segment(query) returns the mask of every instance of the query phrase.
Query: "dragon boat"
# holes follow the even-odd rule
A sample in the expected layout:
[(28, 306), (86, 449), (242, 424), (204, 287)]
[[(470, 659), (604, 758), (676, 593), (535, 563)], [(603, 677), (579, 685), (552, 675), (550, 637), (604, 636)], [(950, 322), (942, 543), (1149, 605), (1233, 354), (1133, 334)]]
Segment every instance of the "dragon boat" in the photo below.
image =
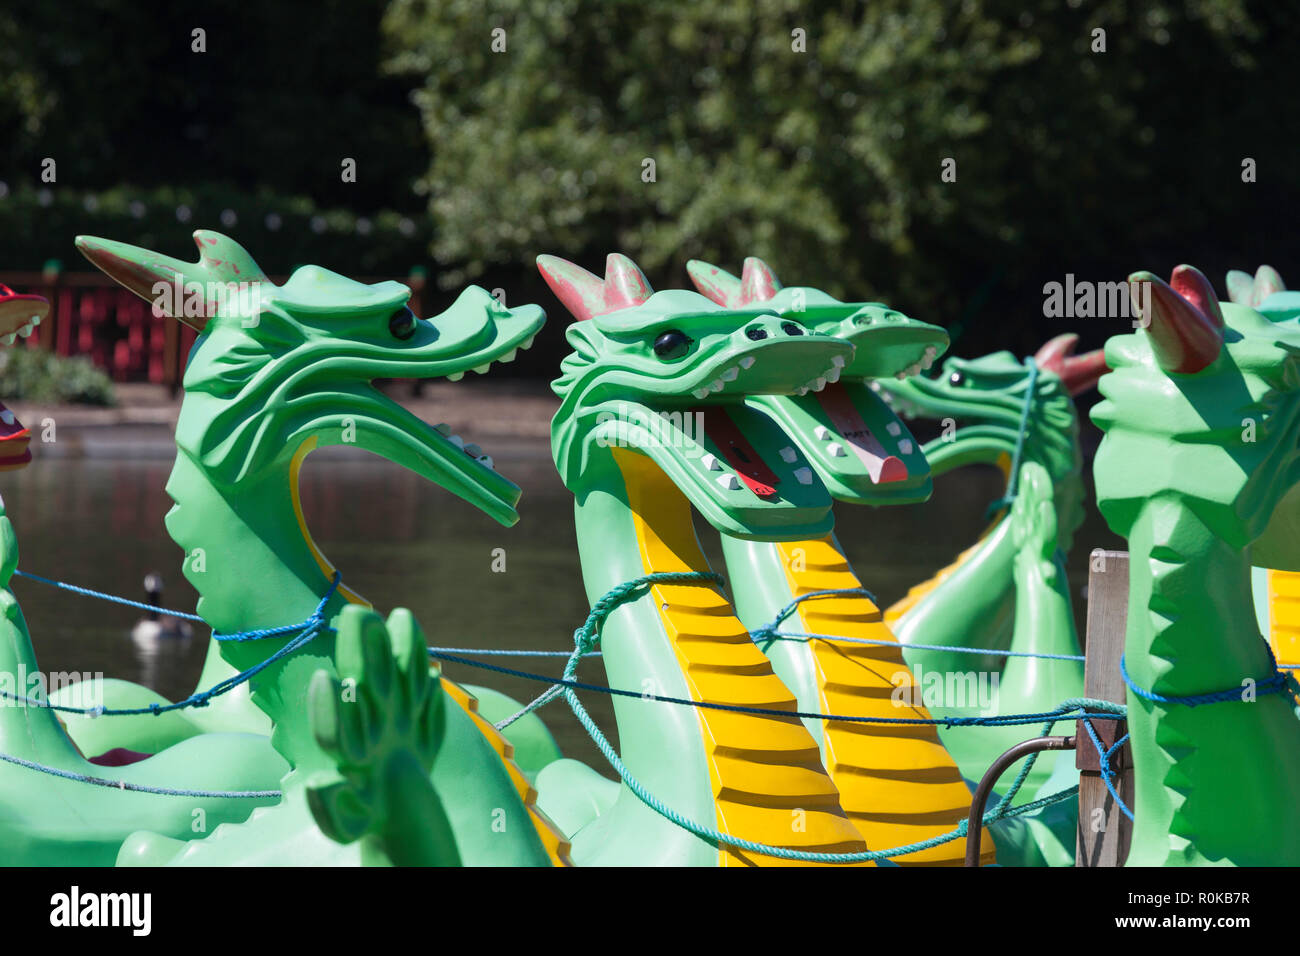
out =
[[(199, 230), (197, 264), (109, 240), (80, 237), (78, 247), (96, 266), (147, 300), (155, 283), (181, 280), (208, 293), (202, 307), (174, 317), (200, 331), (187, 366), (166, 526), (184, 554), (183, 572), (201, 594), (197, 612), (215, 631), (199, 694), (174, 704), (125, 681), (65, 687), (49, 703), (61, 708), (65, 729), (50, 705), (0, 708), (0, 748), (10, 759), (0, 766), (0, 852), (9, 864), (439, 863), (548, 865), (567, 862), (568, 843), (535, 806), (535, 793), (512, 759), (510, 744), (478, 714), (474, 697), (429, 667), (425, 640), (410, 613), (399, 609), (383, 619), (345, 584), (312, 540), (298, 497), (298, 476), (307, 454), (323, 445), (354, 444), (447, 488), (505, 525), (515, 523), (519, 488), (497, 472), (489, 455), (409, 413), (370, 385), (380, 377), (459, 378), (469, 370), (508, 360), (533, 341), (545, 318), (537, 305), (505, 309), (483, 288), (469, 287), (443, 315), (421, 320), (406, 306), (409, 290), (399, 283), (361, 284), (319, 267), (305, 265), (277, 287), (243, 248), (226, 236)], [(35, 655), (9, 581), (19, 555), (11, 523), (4, 518), (0, 532), (5, 669), (36, 672)], [(116, 748), (143, 756), (105, 777), (103, 768), (85, 758)], [(244, 282), (253, 295), (221, 294)]]
[[(1091, 415), (1105, 433), (1094, 465), (1100, 511), (1133, 552), (1123, 671), (1129, 732), (1136, 771), (1132, 864), (1254, 864), (1298, 861), (1295, 683), (1281, 673), (1263, 630), (1281, 650), (1288, 576), (1300, 574), (1294, 507), (1300, 306), (1270, 270), (1228, 277), (1233, 301), (1221, 303), (1201, 273), (1182, 265), (1167, 285), (1147, 272), (1129, 278), (1150, 291), (1145, 326), (1106, 344), (1105, 363), (1059, 336), (1024, 363), (1007, 353), (944, 362), (938, 378), (922, 375), (948, 347), (946, 332), (879, 303), (841, 302), (811, 287), (783, 288), (764, 262), (748, 259), (739, 279), (703, 262), (689, 266), (698, 290), (654, 290), (631, 259), (609, 255), (603, 278), (556, 256), (538, 258), (545, 281), (572, 315), (551, 437), (555, 466), (573, 496), (584, 584), (592, 608), (562, 676), (529, 706), (446, 678), (409, 610), (380, 615), (341, 576), (310, 536), (297, 488), (304, 459), (320, 446), (354, 445), (442, 486), (507, 526), (517, 521), (520, 493), (483, 449), (414, 416), (372, 385), (377, 378), (460, 378), (528, 348), (546, 318), (538, 305), (510, 307), (471, 286), (440, 316), (417, 318), (401, 283), (364, 284), (310, 265), (276, 285), (233, 239), (199, 230), (197, 263), (89, 236), (76, 244), (95, 266), (147, 300), (158, 282), (205, 289), (202, 303), (171, 315), (199, 332), (187, 366), (166, 524), (213, 635), (199, 690), (180, 702), (116, 679), (28, 695), (0, 709), (0, 853), (7, 864), (587, 865), (956, 864), (974, 777), (1027, 727), (957, 725), (911, 698), (900, 721), (894, 692), (913, 683), (911, 667), (999, 667), (1004, 683), (999, 709), (1078, 710), (1077, 645), (1062, 561), (1079, 523), (1081, 462), (1072, 394), (1097, 382), (1104, 398)], [(833, 504), (921, 504), (937, 474), (974, 462), (1001, 464), (1009, 483), (980, 542), (890, 610), (862, 589), (833, 533)], [(1061, 762), (1030, 778), (1041, 799), (1012, 809), (1013, 791), (984, 819), (983, 862), (1053, 866), (1073, 862), (1070, 773)], [(16, 530), (0, 504), (0, 670), (35, 673), (38, 663), (12, 584), (19, 573)], [(561, 695), (573, 706), (619, 779), (561, 755), (536, 709)], [(598, 645), (614, 701), (619, 747), (611, 746), (577, 701), (577, 666)], [(920, 446), (898, 412), (963, 419), (951, 437)], [(720, 535), (731, 594), (703, 555), (693, 516)]]

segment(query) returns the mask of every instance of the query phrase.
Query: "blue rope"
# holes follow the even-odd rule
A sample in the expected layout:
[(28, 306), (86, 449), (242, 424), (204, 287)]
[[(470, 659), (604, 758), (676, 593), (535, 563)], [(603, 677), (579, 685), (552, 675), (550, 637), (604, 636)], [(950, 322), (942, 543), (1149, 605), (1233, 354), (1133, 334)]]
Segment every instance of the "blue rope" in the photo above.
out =
[[(1138, 686), (1132, 679), (1126, 667), (1125, 657), (1121, 655), (1120, 666), (1121, 674), (1127, 686), (1134, 694), (1143, 699), (1155, 703), (1181, 705), (1192, 707), (1223, 702), (1242, 701), (1242, 686), (1209, 693), (1180, 696), (1172, 696), (1162, 695)], [(1275, 657), (1268, 643), (1264, 642), (1273, 670), (1272, 676), (1256, 683), (1256, 695), (1284, 692), (1293, 680), (1278, 668)]]
[(751, 637), (765, 652), (773, 641), (780, 640), (806, 642), (816, 640), (914, 650), (941, 651), (1007, 657), (1017, 657), (1084, 662), (1086, 658), (1082, 655), (1071, 655), (913, 643), (904, 644), (896, 640), (857, 638), (810, 632), (792, 632), (776, 630), (802, 602), (816, 598), (854, 596), (866, 598), (879, 609), (880, 603), (872, 592), (862, 587), (817, 590), (796, 597), (782, 608), (772, 621), (751, 630)]
[(9, 755), (0, 753), (0, 761), (65, 779), (112, 789), (158, 795), (218, 799), (222, 798), (277, 799), (283, 795), (279, 790), (235, 791), (215, 791), (166, 788), (121, 781), (113, 781), (52, 767)]
[(821, 597), (850, 596), (864, 597), (878, 607), (880, 603), (872, 592), (862, 587), (853, 588), (816, 590), (796, 597), (788, 603), (780, 610), (772, 621), (751, 631), (751, 638), (756, 642), (765, 641), (770, 642), (785, 635), (775, 630), (805, 601)]
[(896, 640), (858, 638), (808, 632), (776, 632), (764, 635), (772, 640), (787, 640), (803, 642), (819, 640), (841, 643), (893, 647), (905, 650), (943, 651), (1004, 657), (1018, 657), (1052, 660), (1086, 662), (1086, 656), (1080, 655), (1058, 654), (997, 649), (993, 648), (976, 648), (947, 645), (935, 645), (909, 642), (903, 643)]
[(989, 519), (994, 513), (1013, 504), (1018, 488), (1018, 477), (1027, 433), (1029, 418), (1033, 403), (1039, 368), (1032, 357), (1026, 357), (1023, 362), (1029, 373), (1024, 402), (1022, 406), (1020, 422), (1007, 485), (1003, 496), (990, 502), (986, 509), (985, 517)]
[[(930, 725), (950, 728), (968, 726), (1015, 726), (1038, 723), (1045, 720), (1059, 721), (1084, 716), (1074, 712), (1084, 708), (1079, 705), (1047, 712), (979, 717), (908, 718), (904, 717), (878, 717), (785, 710), (696, 700), (659, 695), (646, 691), (634, 691), (585, 682), (562, 676), (557, 677), (511, 668), (430, 650), (430, 656), (441, 661), (460, 664), (501, 674), (551, 685), (551, 689), (584, 690), (610, 695), (698, 708), (761, 716), (875, 724)], [(1117, 715), (1106, 713), (1091, 713), (1085, 715), (1100, 719), (1120, 719)], [(542, 695), (548, 701), (557, 696), (553, 691)]]
[(170, 610), (151, 605), (59, 581), (50, 579), (15, 569), (13, 575), (62, 589), (77, 594), (144, 610), (153, 613), (160, 613), (199, 623), (206, 623), (201, 617), (195, 614), (174, 610)]
[[(568, 657), (572, 652), (565, 650), (492, 649), (481, 648), (440, 647), (433, 647), (429, 648), (431, 654), (445, 653), (452, 654), (491, 656), (540, 657)], [(603, 654), (597, 650), (583, 655), (589, 657), (599, 657)]]
[[(2, 697), (55, 711), (95, 717), (108, 716), (120, 716), (157, 715), (190, 707), (205, 707), (212, 698), (219, 696), (248, 681), (267, 667), (300, 649), (329, 628), (324, 616), (325, 608), (338, 589), (342, 576), (336, 571), (329, 587), (313, 612), (306, 620), (298, 624), (228, 634), (212, 633), (215, 640), (238, 642), (276, 637), (295, 632), (295, 636), (282, 647), (262, 661), (243, 671), (222, 680), (209, 689), (195, 693), (181, 701), (165, 704), (154, 703), (144, 707), (131, 708), (73, 707), (0, 691)], [(77, 589), (92, 594), (86, 589)]]
[(1112, 798), (1118, 807), (1131, 821), (1135, 820), (1134, 814), (1127, 806), (1115, 787), (1113, 781), (1115, 772), (1110, 765), (1111, 758), (1129, 739), (1129, 734), (1125, 733), (1109, 748), (1105, 748), (1090, 720), (1086, 716), (1082, 721), (1099, 755), (1099, 768), (1100, 774)]

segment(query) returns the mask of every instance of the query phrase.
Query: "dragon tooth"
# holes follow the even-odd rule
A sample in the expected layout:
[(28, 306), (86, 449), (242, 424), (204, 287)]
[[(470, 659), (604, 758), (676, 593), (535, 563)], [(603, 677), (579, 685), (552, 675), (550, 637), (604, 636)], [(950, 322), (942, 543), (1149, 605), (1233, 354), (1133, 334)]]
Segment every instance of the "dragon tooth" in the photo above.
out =
[(906, 370), (900, 370), (895, 373), (896, 379), (901, 381), (907, 378), (907, 374)]
[(827, 447), (827, 452), (834, 457), (842, 457), (846, 456), (846, 452), (842, 444), (838, 442), (832, 442)]
[(889, 422), (886, 427), (887, 432), (892, 436), (896, 436), (900, 435), (902, 430), (900, 424), (896, 422)]
[(732, 366), (721, 373), (720, 378), (725, 382), (731, 382), (736, 380), (739, 374), (739, 367)]
[(33, 326), (38, 326), (41, 324), (42, 318), (40, 315), (32, 315), (30, 321)]
[(693, 390), (692, 393), (696, 399), (704, 399), (709, 393), (709, 388), (706, 386)]
[(838, 382), (841, 376), (842, 371), (840, 367), (836, 366), (826, 372), (824, 377), (827, 382), (834, 383)]
[(832, 437), (832, 434), (826, 425), (817, 425), (814, 429), (814, 434), (816, 438), (823, 441), (828, 440)]
[(474, 443), (469, 443), (464, 446), (464, 451), (477, 459), (483, 457), (483, 451), (480, 446)]
[(898, 444), (899, 450), (904, 454), (911, 454), (914, 446), (910, 440), (901, 440)]
[(452, 430), (448, 424), (442, 423), (434, 426), (434, 430), (443, 436), (446, 437), (450, 435)]
[(806, 395), (809, 389), (806, 387), (801, 387), (796, 390), (796, 395), (801, 397)]
[(464, 449), (465, 443), (461, 437), (457, 435), (451, 435), (448, 440), (459, 449)]
[(528, 339), (519, 344), (519, 348), (525, 350), (529, 349), (534, 343), (536, 336), (535, 332), (534, 335), (529, 337)]
[(725, 382), (720, 378), (712, 381), (709, 386), (709, 390), (714, 393), (722, 391), (725, 387)]
[(514, 360), (517, 356), (518, 352), (518, 347), (510, 349), (495, 360), (500, 363), (508, 363)]
[(490, 469), (494, 469), (494, 461), (492, 457), (488, 455), (484, 455), (477, 459), (479, 463)]
[(16, 420), (12, 411), (6, 409), (0, 412), (0, 421), (7, 425), (13, 425)]
[(25, 338), (29, 337), (35, 329), (35, 325), (29, 322), (25, 324), (19, 329), (17, 333), (20, 337)]
[(491, 360), (473, 368), (473, 371), (479, 374), (484, 374), (488, 372), (491, 365)]
[(841, 355), (833, 356), (832, 363), (833, 361), (833, 368), (842, 368), (846, 365), (846, 361), (845, 357)]
[(6, 345), (11, 345), (14, 341), (17, 333), (10, 333), (0, 338), (0, 340)]
[(869, 383), (869, 387), (875, 392), (879, 393), (881, 389), (879, 382), (873, 379)]
[(727, 490), (737, 490), (740, 486), (739, 480), (735, 474), (727, 473), (718, 476), (716, 480), (719, 485)]
[(802, 467), (793, 471), (793, 475), (798, 482), (803, 485), (808, 485), (812, 483), (813, 477), (811, 469), (807, 467)]
[(717, 457), (710, 453), (707, 453), (701, 457), (701, 462), (706, 469), (710, 471), (718, 471), (722, 470), (722, 466)]
[(463, 371), (460, 371), (449, 374), (447, 377), (448, 381), (455, 382), (459, 381), (464, 378), (465, 373)]
[(787, 463), (794, 463), (797, 459), (797, 453), (792, 446), (787, 446), (780, 449), (779, 454), (783, 461)]
[(739, 360), (740, 367), (747, 370), (754, 365), (755, 359), (752, 355), (746, 355)]

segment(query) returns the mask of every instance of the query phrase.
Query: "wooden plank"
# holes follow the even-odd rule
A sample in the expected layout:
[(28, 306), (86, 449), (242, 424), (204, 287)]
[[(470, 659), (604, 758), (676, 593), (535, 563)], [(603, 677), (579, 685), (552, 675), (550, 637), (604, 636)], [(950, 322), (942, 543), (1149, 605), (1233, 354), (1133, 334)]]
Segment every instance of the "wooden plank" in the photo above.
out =
[[(1120, 671), (1120, 657), (1124, 652), (1129, 584), (1129, 553), (1097, 549), (1090, 555), (1086, 635), (1085, 696), (1122, 703), (1126, 701), (1126, 690)], [(1123, 865), (1129, 851), (1132, 824), (1116, 804), (1098, 770), (1098, 753), (1081, 720), (1077, 726), (1076, 764), (1080, 769), (1079, 807), (1076, 853), (1076, 866), (1111, 867)], [(1126, 806), (1133, 807), (1133, 775), (1130, 748), (1126, 745), (1111, 763), (1119, 771), (1114, 783)], [(1123, 721), (1093, 721), (1094, 728), (1107, 747), (1127, 731)]]

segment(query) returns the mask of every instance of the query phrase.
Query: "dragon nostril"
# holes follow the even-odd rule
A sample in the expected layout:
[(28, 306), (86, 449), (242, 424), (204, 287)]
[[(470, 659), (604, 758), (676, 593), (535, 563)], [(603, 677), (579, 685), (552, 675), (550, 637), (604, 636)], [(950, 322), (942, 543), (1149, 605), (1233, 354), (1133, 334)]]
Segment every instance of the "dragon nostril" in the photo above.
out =
[(756, 326), (747, 329), (746, 332), (747, 337), (751, 340), (757, 341), (762, 340), (768, 337), (768, 333), (762, 328)]
[(784, 322), (781, 327), (786, 334), (795, 336), (804, 334), (804, 329), (796, 323), (790, 322)]

